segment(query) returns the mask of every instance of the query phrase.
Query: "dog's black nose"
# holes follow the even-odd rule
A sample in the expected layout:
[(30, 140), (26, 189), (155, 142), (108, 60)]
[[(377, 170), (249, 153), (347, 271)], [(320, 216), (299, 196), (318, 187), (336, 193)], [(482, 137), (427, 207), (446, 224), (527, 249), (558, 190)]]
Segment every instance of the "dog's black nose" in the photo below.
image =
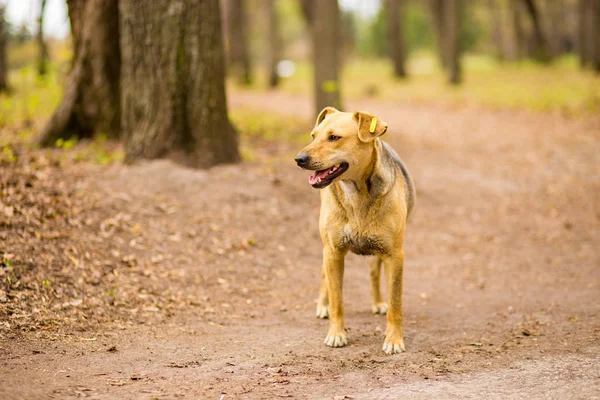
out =
[(309, 156), (305, 153), (299, 153), (295, 158), (295, 160), (298, 166), (302, 167), (306, 165), (307, 164), (309, 160)]

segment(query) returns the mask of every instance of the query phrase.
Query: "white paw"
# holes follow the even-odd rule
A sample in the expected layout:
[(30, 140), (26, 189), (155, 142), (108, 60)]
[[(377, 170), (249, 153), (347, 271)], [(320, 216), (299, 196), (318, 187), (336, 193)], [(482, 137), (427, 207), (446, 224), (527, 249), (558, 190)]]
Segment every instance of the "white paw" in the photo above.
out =
[(405, 348), (404, 343), (402, 339), (400, 339), (400, 342), (396, 341), (396, 343), (389, 341), (385, 340), (382, 348), (385, 353), (389, 355), (398, 353), (405, 352)]
[(388, 309), (388, 304), (383, 302), (381, 303), (379, 303), (372, 305), (372, 312), (375, 314), (379, 314), (384, 315), (387, 313)]
[(321, 305), (317, 305), (316, 312), (316, 317), (322, 319), (327, 319), (329, 316), (329, 308), (326, 304), (326, 306)]
[(346, 345), (347, 343), (347, 339), (345, 334), (328, 334), (324, 341), (325, 344), (330, 347), (342, 347)]

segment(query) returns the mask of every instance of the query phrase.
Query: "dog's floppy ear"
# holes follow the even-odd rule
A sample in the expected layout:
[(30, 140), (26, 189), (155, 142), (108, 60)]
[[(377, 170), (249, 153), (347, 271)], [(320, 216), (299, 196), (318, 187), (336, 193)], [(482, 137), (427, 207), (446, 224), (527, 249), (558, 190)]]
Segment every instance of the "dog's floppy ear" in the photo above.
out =
[(388, 125), (371, 114), (364, 112), (355, 112), (352, 117), (357, 121), (358, 129), (358, 135), (359, 139), (363, 142), (369, 142), (382, 135), (387, 131)]
[(325, 119), (327, 115), (339, 112), (339, 110), (338, 110), (333, 107), (327, 106), (329, 107), (325, 107), (319, 114), (316, 121), (315, 128)]

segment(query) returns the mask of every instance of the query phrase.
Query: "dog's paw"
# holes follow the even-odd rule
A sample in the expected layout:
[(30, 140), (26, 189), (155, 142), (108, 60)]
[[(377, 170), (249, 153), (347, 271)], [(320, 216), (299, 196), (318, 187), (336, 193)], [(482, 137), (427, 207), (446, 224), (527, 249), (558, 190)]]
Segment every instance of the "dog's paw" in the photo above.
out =
[(318, 304), (316, 310), (316, 317), (320, 319), (327, 319), (329, 316), (329, 306), (327, 305), (322, 305)]
[(345, 333), (329, 333), (325, 339), (324, 342), (327, 346), (332, 347), (342, 347), (346, 345), (347, 345), (347, 339)]
[(382, 348), (385, 353), (389, 355), (398, 353), (405, 352), (405, 346), (401, 335), (395, 338), (392, 336), (386, 336), (384, 343)]
[(383, 315), (387, 314), (388, 308), (388, 304), (384, 302), (380, 302), (382, 303), (373, 304), (372, 306), (372, 310), (373, 314), (379, 314)]

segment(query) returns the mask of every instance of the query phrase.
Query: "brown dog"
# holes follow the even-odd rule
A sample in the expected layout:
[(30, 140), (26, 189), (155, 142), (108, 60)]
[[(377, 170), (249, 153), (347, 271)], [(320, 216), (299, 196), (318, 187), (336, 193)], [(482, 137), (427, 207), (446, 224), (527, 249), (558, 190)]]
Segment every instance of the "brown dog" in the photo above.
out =
[[(339, 111), (331, 107), (321, 110), (311, 134), (313, 141), (296, 156), (295, 160), (300, 167), (315, 171), (309, 179), (310, 185), (321, 190), (320, 232), (324, 248), (321, 286), (316, 314), (320, 318), (330, 317), (330, 327), (324, 343), (332, 347), (340, 347), (347, 344), (342, 299), (342, 288), (344, 268), (344, 258), (348, 251), (361, 255), (375, 255), (371, 263), (372, 309), (374, 313), (387, 314), (387, 325), (383, 349), (388, 354), (398, 353), (405, 350), (402, 329), (402, 284), (404, 259), (403, 244), (406, 222), (415, 205), (415, 191), (413, 183), (404, 165), (396, 153), (390, 146), (379, 139), (387, 130), (387, 124), (370, 114), (362, 112), (348, 113)], [(380, 290), (380, 272), (382, 261), (387, 282), (388, 302), (384, 303)]]

